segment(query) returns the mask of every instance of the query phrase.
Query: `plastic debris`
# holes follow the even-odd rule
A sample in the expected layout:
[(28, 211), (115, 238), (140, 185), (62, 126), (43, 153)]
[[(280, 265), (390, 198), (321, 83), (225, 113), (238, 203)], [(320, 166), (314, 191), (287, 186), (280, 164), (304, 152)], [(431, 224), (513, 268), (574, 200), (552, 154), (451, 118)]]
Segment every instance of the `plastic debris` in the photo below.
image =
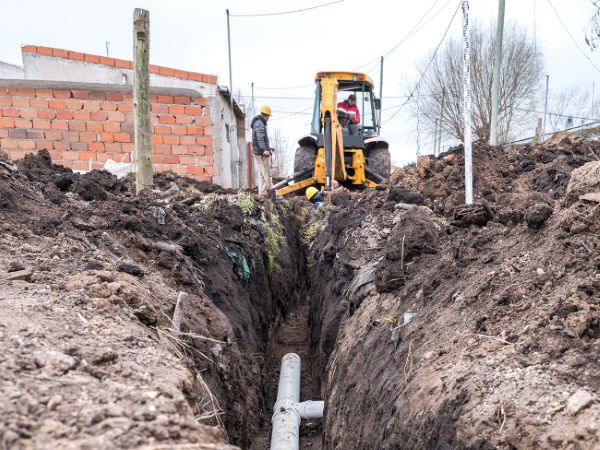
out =
[(166, 213), (164, 209), (160, 207), (156, 207), (152, 206), (149, 209), (151, 210), (155, 218), (157, 219), (157, 223), (163, 225), (167, 222), (165, 220), (166, 214)]
[(403, 325), (406, 325), (412, 321), (412, 319), (418, 314), (411, 312), (405, 312), (403, 316)]
[(390, 315), (385, 315), (383, 318), (383, 320), (389, 324), (391, 326), (392, 326), (396, 325), (397, 321), (397, 320), (394, 316)]
[(251, 272), (247, 260), (245, 256), (240, 248), (226, 248), (225, 249), (228, 256), (233, 263), (234, 267), (234, 271), (236, 275), (244, 285), (249, 281), (250, 276)]

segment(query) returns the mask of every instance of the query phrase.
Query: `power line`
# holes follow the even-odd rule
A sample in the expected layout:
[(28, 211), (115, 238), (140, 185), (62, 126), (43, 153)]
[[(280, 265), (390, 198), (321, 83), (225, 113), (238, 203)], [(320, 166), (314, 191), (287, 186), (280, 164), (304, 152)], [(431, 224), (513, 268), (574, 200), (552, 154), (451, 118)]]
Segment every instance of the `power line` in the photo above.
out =
[(230, 14), (230, 17), (261, 17), (283, 15), (297, 13), (320, 8), (324, 7), (343, 2), (345, 0), (337, 0), (332, 2), (331, 2), (314, 6), (296, 10), (268, 13), (246, 14)]
[(297, 89), (309, 87), (314, 86), (314, 82), (310, 84), (298, 85), (294, 86), (280, 87), (263, 87), (255, 86), (255, 89), (268, 90), (280, 90)]
[(279, 117), (275, 117), (270, 120), (272, 120), (276, 121), (286, 119), (297, 115), (304, 114), (311, 109), (312, 109), (312, 106), (309, 107), (297, 112), (290, 113), (289, 115)]
[(419, 27), (420, 23), (439, 2), (441, 0), (436, 0), (428, 10), (408, 33), (405, 37), (400, 40), (396, 45), (386, 52), (383, 56), (386, 57), (398, 48), (402, 44), (413, 36), (425, 26), (439, 14), (452, 0), (448, 0), (438, 11)]
[(398, 114), (411, 99), (421, 83), (434, 60), (441, 45), (445, 39), (453, 22), (456, 15), (460, 8), (461, 3), (459, 1), (456, 9), (440, 41), (434, 51), (430, 59), (419, 80), (411, 92), (406, 100), (387, 120), (381, 124), (383, 125), (389, 122), (392, 118)]
[(557, 18), (571, 39), (579, 51), (590, 63), (600, 74), (600, 69), (592, 60), (583, 50), (579, 45), (577, 41), (573, 36), (561, 18), (551, 1), (547, 0)]
[[(600, 121), (595, 120), (595, 121), (584, 124), (581, 125), (554, 131), (550, 132), (544, 134), (544, 136), (550, 135), (561, 132), (566, 131), (568, 131), (576, 129), (586, 128), (590, 127), (594, 125), (600, 124)], [(531, 136), (531, 137), (524, 138), (510, 142), (502, 144), (500, 145), (504, 146), (514, 144), (525, 141), (529, 141), (535, 138), (535, 136)]]
[[(402, 39), (397, 43), (389, 50), (384, 53), (383, 56), (386, 57), (396, 50), (399, 46), (408, 40), (412, 37), (438, 15), (452, 0), (447, 0), (445, 4), (436, 12), (428, 19), (424, 23), (420, 24), (435, 7), (442, 0), (435, 0), (433, 4), (430, 7)], [(372, 63), (380, 60), (380, 56), (360, 66), (355, 69), (357, 71), (365, 67), (370, 65)]]
[[(565, 114), (548, 112), (546, 114), (550, 116), (569, 118), (569, 117), (573, 119), (584, 120), (593, 121), (598, 120), (597, 118), (581, 117), (568, 114)], [(516, 110), (533, 113), (542, 114), (545, 112), (531, 109), (515, 107)]]

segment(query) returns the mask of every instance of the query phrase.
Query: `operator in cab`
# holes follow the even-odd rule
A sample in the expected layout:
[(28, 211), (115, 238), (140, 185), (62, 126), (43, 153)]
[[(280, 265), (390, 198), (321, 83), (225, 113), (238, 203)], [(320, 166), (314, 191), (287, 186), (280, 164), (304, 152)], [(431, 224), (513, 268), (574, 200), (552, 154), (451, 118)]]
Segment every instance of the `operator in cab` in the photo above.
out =
[(343, 128), (347, 128), (350, 135), (358, 135), (358, 125), (360, 122), (360, 115), (359, 110), (356, 104), (356, 98), (354, 94), (350, 94), (346, 100), (339, 102), (337, 106), (338, 110), (338, 115), (340, 123)]

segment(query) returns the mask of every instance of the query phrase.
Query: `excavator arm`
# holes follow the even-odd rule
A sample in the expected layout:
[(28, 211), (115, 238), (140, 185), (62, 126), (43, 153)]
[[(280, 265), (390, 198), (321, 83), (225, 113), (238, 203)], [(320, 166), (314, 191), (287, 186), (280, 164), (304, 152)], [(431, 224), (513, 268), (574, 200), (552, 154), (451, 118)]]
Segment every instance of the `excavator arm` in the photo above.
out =
[(334, 78), (321, 78), (321, 117), (323, 128), (325, 160), (325, 190), (331, 190), (332, 185), (331, 181), (337, 178), (346, 179), (347, 176), (344, 161), (344, 151), (342, 127), (338, 121), (337, 112), (337, 103), (338, 81)]

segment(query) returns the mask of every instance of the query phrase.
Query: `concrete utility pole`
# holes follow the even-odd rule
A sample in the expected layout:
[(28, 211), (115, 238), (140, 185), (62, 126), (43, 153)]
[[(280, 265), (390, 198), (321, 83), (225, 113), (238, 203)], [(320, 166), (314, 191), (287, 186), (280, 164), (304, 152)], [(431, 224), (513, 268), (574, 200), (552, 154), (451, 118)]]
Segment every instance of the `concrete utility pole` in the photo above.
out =
[(254, 89), (254, 82), (252, 82), (251, 85), (251, 102), (252, 114), (252, 118), (256, 115), (255, 112), (255, 108)]
[(149, 79), (149, 43), (150, 39), (149, 14), (147, 10), (136, 8), (133, 14), (133, 45), (134, 49), (133, 70), (134, 114), (134, 136), (136, 160), (136, 193), (153, 184), (153, 168), (151, 142), (151, 127), (149, 93), (150, 84)]
[(549, 75), (546, 75), (546, 89), (545, 96), (544, 117), (543, 123), (542, 138), (540, 142), (540, 143), (543, 142), (546, 131), (546, 125), (547, 111), (548, 101), (549, 81)]
[(471, 104), (470, 55), (469, 32), (469, 4), (468, 0), (462, 0), (463, 22), (463, 38), (464, 42), (463, 53), (464, 115), (464, 146), (465, 168), (465, 201), (467, 205), (473, 204), (473, 176), (472, 157)]
[(439, 132), (438, 141), (438, 149), (437, 153), (438, 155), (441, 153), (442, 143), (441, 145), (442, 139), (442, 130), (443, 118), (445, 102), (445, 97), (446, 95), (445, 88), (442, 88), (442, 95), (440, 111), (439, 125), (438, 134)]
[(381, 56), (380, 63), (380, 95), (379, 99), (380, 101), (379, 118), (379, 122), (378, 133), (379, 135), (381, 129), (382, 113), (382, 107), (383, 87), (383, 68), (384, 58), (385, 57)]
[(231, 49), (230, 26), (230, 16), (229, 9), (226, 9), (227, 23), (227, 27), (228, 49), (229, 72), (230, 95), (230, 102), (232, 113), (234, 113), (233, 108), (233, 95), (232, 72), (232, 62)]
[(497, 24), (496, 36), (495, 57), (492, 91), (492, 107), (490, 131), (490, 145), (497, 145), (497, 134), (498, 118), (500, 89), (500, 76), (502, 57), (503, 33), (505, 10), (505, 0), (499, 0)]

